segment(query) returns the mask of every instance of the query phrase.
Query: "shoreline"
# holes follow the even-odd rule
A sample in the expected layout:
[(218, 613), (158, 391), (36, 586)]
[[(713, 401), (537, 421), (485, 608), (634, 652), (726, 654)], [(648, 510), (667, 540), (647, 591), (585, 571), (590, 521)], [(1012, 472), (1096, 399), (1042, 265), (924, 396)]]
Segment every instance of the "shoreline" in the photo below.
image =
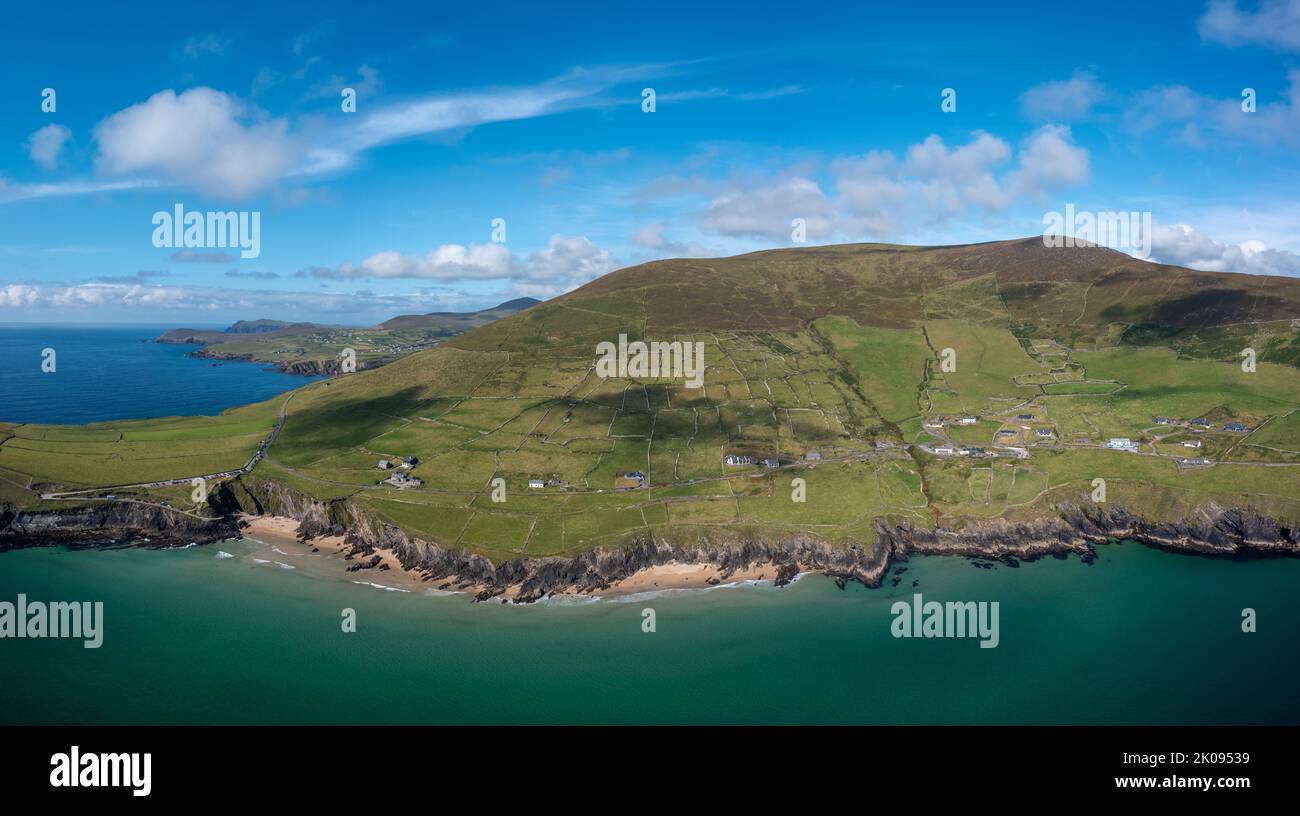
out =
[[(773, 564), (758, 564), (731, 570), (717, 564), (673, 561), (662, 565), (647, 566), (599, 591), (581, 591), (575, 588), (554, 592), (546, 597), (583, 599), (618, 598), (668, 591), (696, 591), (766, 582), (774, 584), (779, 569)], [(291, 545), (294, 549), (288, 555), (307, 555), (317, 551), (328, 556), (337, 556), (341, 564), (354, 560), (349, 554), (352, 548), (341, 535), (318, 536), (304, 541), (297, 536), (299, 522), (287, 515), (239, 515), (241, 534), (274, 545)], [(485, 585), (459, 583), (453, 579), (428, 579), (424, 570), (403, 568), (394, 550), (375, 547), (371, 559), (379, 557), (374, 566), (355, 569), (356, 582), (409, 591), (433, 590), (441, 593), (476, 595), (488, 589)], [(500, 599), (510, 604), (529, 605), (517, 601), (519, 586), (513, 586), (487, 600)], [(362, 579), (365, 574), (373, 577), (375, 573), (383, 573), (383, 584)], [(370, 562), (357, 559), (351, 566)], [(798, 573), (797, 579), (814, 571)]]

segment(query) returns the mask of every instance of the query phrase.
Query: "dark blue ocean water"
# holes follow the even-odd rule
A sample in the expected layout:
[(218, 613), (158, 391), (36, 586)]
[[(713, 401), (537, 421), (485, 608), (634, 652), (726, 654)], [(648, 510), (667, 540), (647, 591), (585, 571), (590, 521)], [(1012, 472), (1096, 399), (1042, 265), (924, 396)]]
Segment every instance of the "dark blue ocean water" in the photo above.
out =
[[(63, 424), (177, 415), (216, 414), (229, 407), (261, 401), (309, 382), (313, 378), (284, 374), (260, 364), (227, 362), (214, 366), (212, 361), (188, 357), (199, 346), (159, 344), (152, 341), (171, 326), (68, 327), (0, 326), (0, 421)], [(47, 348), (55, 349), (56, 372), (42, 372), (42, 351)]]

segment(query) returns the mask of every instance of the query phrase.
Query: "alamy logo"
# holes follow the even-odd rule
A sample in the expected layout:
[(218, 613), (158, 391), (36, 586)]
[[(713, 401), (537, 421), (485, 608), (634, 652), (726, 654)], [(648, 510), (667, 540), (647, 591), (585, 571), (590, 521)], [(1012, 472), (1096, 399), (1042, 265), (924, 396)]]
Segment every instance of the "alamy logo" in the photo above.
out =
[(82, 638), (84, 648), (99, 648), (102, 644), (103, 602), (57, 602), (47, 603), (35, 601), (29, 603), (25, 594), (18, 594), (16, 603), (6, 601), (0, 602), (0, 638)]
[(891, 634), (896, 638), (927, 638), (948, 637), (953, 638), (980, 637), (980, 648), (996, 648), (999, 643), (999, 602), (924, 602), (921, 593), (915, 593), (912, 605), (905, 601), (897, 601), (891, 607), (891, 614), (895, 616), (891, 626)]
[(1146, 259), (1151, 256), (1153, 236), (1152, 217), (1151, 212), (1099, 212), (1077, 211), (1071, 202), (1066, 207), (1064, 214), (1054, 211), (1046, 213), (1043, 218), (1044, 227), (1043, 240), (1045, 246), (1052, 248), (1098, 245), (1128, 252), (1138, 258)]
[(619, 334), (617, 345), (609, 341), (600, 342), (596, 348), (597, 358), (595, 366), (597, 375), (604, 379), (615, 377), (622, 378), (665, 378), (684, 379), (686, 388), (697, 389), (702, 387), (704, 370), (704, 342), (628, 342), (626, 334)]
[(155, 227), (152, 237), (153, 245), (158, 248), (240, 248), (240, 258), (251, 259), (260, 257), (260, 211), (232, 211), (186, 212), (182, 204), (176, 203), (173, 212), (159, 211), (153, 215), (152, 222)]
[(74, 745), (68, 753), (55, 753), (51, 758), (50, 784), (54, 787), (124, 787), (132, 788), (132, 795), (137, 797), (148, 796), (151, 791), (151, 753), (81, 753), (79, 747)]

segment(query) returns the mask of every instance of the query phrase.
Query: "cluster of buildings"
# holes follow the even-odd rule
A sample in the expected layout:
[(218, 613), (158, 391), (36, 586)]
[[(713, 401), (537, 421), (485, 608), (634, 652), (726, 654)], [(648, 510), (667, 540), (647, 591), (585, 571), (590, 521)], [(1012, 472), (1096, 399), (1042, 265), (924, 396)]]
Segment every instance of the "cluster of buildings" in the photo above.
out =
[(528, 487), (531, 489), (541, 489), (548, 486), (557, 487), (567, 487), (567, 483), (557, 477), (553, 477), (548, 480), (544, 480), (539, 478), (530, 478), (528, 481)]
[[(1208, 419), (1202, 418), (1193, 419), (1189, 421), (1170, 417), (1157, 416), (1152, 419), (1156, 425), (1190, 427), (1194, 429), (1205, 430), (1213, 428), (1213, 424)], [(1241, 422), (1229, 422), (1222, 425), (1222, 430), (1230, 432), (1247, 433), (1253, 429)]]
[(965, 445), (958, 447), (951, 445), (941, 445), (936, 447), (932, 450), (936, 455), (945, 456), (957, 455), (961, 456), (978, 457), (986, 455), (985, 449), (977, 446)]
[(400, 489), (416, 488), (423, 484), (422, 480), (412, 475), (408, 471), (420, 462), (417, 456), (405, 456), (399, 461), (387, 459), (380, 459), (377, 466), (380, 471), (396, 471), (388, 478), (382, 481)]
[(952, 424), (960, 426), (972, 426), (978, 423), (978, 417), (974, 416), (960, 416), (958, 417), (949, 419), (939, 418), (930, 418), (923, 423), (923, 427), (930, 430), (941, 430), (947, 424)]
[[(760, 462), (754, 456), (745, 454), (726, 454), (723, 459), (725, 465), (730, 466), (746, 466), (756, 464)], [(765, 468), (774, 469), (781, 466), (780, 460), (775, 458), (768, 457), (762, 459), (761, 463)], [(806, 456), (807, 461), (820, 461), (821, 457), (820, 454), (812, 453)]]

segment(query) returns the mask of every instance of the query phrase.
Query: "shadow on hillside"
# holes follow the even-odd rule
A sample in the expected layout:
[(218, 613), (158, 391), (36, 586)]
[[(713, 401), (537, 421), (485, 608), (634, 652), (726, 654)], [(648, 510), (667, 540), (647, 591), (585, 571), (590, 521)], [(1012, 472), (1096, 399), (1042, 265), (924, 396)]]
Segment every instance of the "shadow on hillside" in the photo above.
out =
[(351, 448), (361, 444), (416, 414), (422, 407), (433, 403), (432, 399), (419, 397), (420, 387), (412, 386), (393, 393), (377, 396), (353, 396), (330, 399), (296, 411), (291, 407), (286, 423), (273, 448), (275, 457), (290, 463), (299, 458), (314, 459), (323, 451)]

